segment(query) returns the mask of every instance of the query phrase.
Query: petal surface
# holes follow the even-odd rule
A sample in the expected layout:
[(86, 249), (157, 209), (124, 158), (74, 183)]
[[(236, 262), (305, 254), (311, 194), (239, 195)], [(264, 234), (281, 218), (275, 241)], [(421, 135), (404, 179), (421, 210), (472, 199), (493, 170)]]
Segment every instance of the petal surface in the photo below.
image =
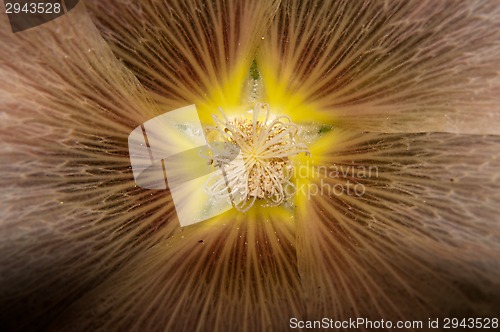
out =
[(309, 319), (320, 319), (325, 316), (346, 319), (359, 317), (390, 320), (417, 319), (427, 321), (428, 317), (470, 317), (494, 315), (500, 301), (500, 225), (499, 138), (495, 136), (463, 135), (441, 133), (427, 134), (386, 134), (334, 131), (311, 149), (312, 159), (298, 170), (310, 179), (298, 184), (300, 210), (297, 216), (297, 252)]
[(231, 107), (241, 104), (244, 84), (247, 79), (257, 46), (275, 14), (278, 2), (273, 0), (262, 2), (238, 0), (224, 1), (163, 1), (151, 0), (138, 2), (126, 1), (92, 1), (88, 2), (96, 24), (117, 54), (147, 88), (156, 94), (161, 103), (173, 107), (196, 103), (198, 107), (207, 106), (213, 113), (219, 106)]
[(131, 130), (146, 120), (160, 113), (138, 81), (115, 57), (80, 4), (66, 15), (41, 26), (15, 34), (11, 33), (6, 15), (0, 15), (0, 129), (0, 185), (2, 189), (0, 204), (0, 313), (5, 330), (36, 330), (46, 325), (67, 305), (97, 284), (130, 257), (174, 232), (179, 227), (173, 216), (174, 210), (168, 192), (143, 190), (135, 187), (128, 154), (127, 137)]
[(287, 331), (289, 317), (304, 317), (305, 309), (300, 290), (301, 286), (296, 267), (295, 238), (295, 224), (290, 212), (281, 208), (255, 208), (244, 214), (232, 210), (208, 222), (187, 227), (181, 232), (141, 255), (94, 291), (88, 294), (69, 309), (54, 328), (58, 330), (86, 331), (90, 330), (209, 331)]
[(304, 110), (316, 110), (326, 114), (335, 125), (355, 130), (383, 132), (414, 132), (439, 131), (461, 133), (500, 134), (500, 82), (498, 74), (500, 67), (498, 59), (500, 52), (500, 7), (497, 1), (373, 1), (309, 1), (289, 0), (284, 1), (261, 47), (257, 62), (262, 74), (266, 91), (271, 104), (281, 105), (300, 115)]

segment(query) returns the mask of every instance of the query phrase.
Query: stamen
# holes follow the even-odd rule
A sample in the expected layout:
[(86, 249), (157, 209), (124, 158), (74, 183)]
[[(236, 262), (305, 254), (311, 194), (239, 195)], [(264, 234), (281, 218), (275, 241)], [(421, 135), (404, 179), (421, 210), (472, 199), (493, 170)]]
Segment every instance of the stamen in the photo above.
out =
[[(221, 172), (212, 173), (205, 185), (207, 193), (217, 196), (229, 194), (234, 207), (244, 213), (259, 200), (263, 200), (270, 206), (282, 205), (295, 190), (293, 184), (290, 180), (293, 173), (293, 166), (289, 158), (300, 153), (309, 153), (306, 145), (295, 141), (298, 129), (288, 116), (283, 115), (270, 120), (271, 113), (268, 105), (257, 103), (252, 111), (253, 115), (251, 119), (240, 117), (229, 119), (221, 108), (223, 120), (215, 115), (212, 116), (217, 126), (207, 128), (211, 138), (215, 136), (219, 139), (209, 143), (214, 166), (221, 168)], [(265, 112), (265, 118), (260, 120), (261, 112)]]

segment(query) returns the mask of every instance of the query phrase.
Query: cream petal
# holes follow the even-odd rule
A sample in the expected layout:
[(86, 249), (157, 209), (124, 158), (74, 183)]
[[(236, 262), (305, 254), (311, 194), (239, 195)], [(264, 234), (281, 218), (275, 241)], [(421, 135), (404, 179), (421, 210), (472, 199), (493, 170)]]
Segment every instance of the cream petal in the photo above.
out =
[(88, 2), (97, 26), (102, 32), (104, 36), (113, 46), (116, 53), (147, 88), (156, 93), (160, 103), (175, 107), (196, 103), (198, 107), (206, 103), (212, 107), (236, 105), (241, 102), (242, 89), (249, 72), (257, 46), (275, 14), (278, 1), (273, 0), (262, 2), (238, 0), (222, 1), (163, 1), (151, 0), (138, 2), (108, 1), (92, 0)]
[(247, 214), (231, 211), (208, 222), (191, 226), (136, 258), (111, 278), (72, 306), (53, 329), (57, 330), (86, 331), (98, 328), (104, 330), (155, 331), (287, 331), (289, 317), (304, 318), (305, 310), (300, 290), (301, 286), (296, 267), (295, 238), (295, 224), (289, 211), (281, 208), (252, 209)]
[(298, 189), (304, 204), (297, 215), (297, 249), (299, 269), (307, 303), (308, 318), (334, 317), (340, 319), (363, 317), (396, 321), (402, 319), (418, 319), (426, 321), (430, 317), (478, 317), (496, 314), (500, 303), (500, 185), (499, 181), (500, 165), (499, 137), (442, 133), (424, 134), (384, 134), (335, 131), (311, 151), (313, 158), (308, 165), (303, 163), (302, 176), (310, 175), (311, 180)]
[(498, 1), (405, 1), (311, 1), (289, 0), (284, 2), (260, 50), (258, 64), (261, 69), (269, 98), (287, 100), (292, 96), (301, 101), (296, 108), (314, 108), (328, 114), (335, 125), (358, 130), (384, 132), (413, 132), (440, 131), (460, 133), (489, 134), (500, 134), (500, 82), (498, 74), (500, 67), (498, 59), (500, 52), (500, 7)]
[(128, 154), (127, 137), (133, 128), (160, 113), (137, 80), (115, 57), (80, 4), (66, 15), (41, 26), (15, 34), (10, 31), (6, 15), (0, 17), (0, 130), (0, 184), (2, 191), (0, 202), (0, 312), (3, 330), (41, 328), (57, 315), (61, 308), (95, 285), (133, 255), (179, 229), (174, 217), (174, 209), (168, 192), (144, 190), (135, 187)]

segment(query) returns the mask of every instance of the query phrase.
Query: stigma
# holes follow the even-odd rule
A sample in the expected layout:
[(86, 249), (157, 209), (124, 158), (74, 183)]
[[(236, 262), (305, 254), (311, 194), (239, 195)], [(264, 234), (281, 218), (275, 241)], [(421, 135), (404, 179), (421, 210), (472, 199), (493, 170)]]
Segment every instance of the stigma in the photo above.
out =
[(286, 115), (273, 116), (267, 104), (258, 103), (248, 112), (250, 116), (238, 116), (230, 119), (220, 108), (222, 118), (212, 114), (216, 126), (207, 128), (207, 139), (209, 143), (211, 163), (221, 171), (212, 173), (205, 185), (205, 189), (208, 194), (215, 196), (229, 195), (232, 205), (241, 212), (245, 212), (249, 209), (258, 201), (264, 202), (268, 206), (275, 206), (285, 204), (296, 190), (291, 180), (293, 173), (293, 165), (290, 157), (302, 153), (308, 154), (309, 150), (305, 144), (296, 142), (298, 127)]

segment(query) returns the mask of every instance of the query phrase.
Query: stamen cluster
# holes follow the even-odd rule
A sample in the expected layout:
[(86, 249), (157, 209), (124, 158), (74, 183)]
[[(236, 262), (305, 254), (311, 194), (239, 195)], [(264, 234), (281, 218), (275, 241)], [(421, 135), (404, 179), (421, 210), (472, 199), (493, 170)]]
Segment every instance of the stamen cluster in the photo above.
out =
[(211, 137), (216, 137), (215, 141), (209, 142), (213, 161), (215, 166), (220, 167), (221, 172), (212, 173), (206, 184), (206, 191), (212, 195), (229, 195), (234, 207), (243, 212), (247, 211), (258, 199), (265, 200), (268, 204), (273, 206), (282, 204), (295, 190), (290, 180), (293, 172), (293, 166), (289, 158), (302, 152), (308, 153), (307, 146), (294, 140), (299, 128), (288, 117), (283, 115), (270, 119), (270, 110), (268, 104), (256, 104), (253, 110), (251, 119), (242, 117), (231, 119), (227, 117), (221, 109), (223, 120), (214, 115), (212, 116), (217, 126), (208, 128)]

